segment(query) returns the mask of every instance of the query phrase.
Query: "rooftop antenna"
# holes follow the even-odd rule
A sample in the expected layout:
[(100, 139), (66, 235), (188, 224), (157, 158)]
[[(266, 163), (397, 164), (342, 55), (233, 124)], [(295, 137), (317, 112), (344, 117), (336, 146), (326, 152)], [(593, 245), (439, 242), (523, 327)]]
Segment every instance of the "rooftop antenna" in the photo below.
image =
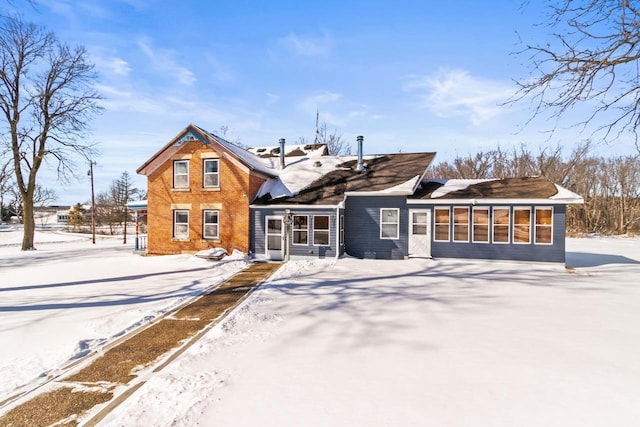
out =
[(318, 144), (319, 142), (319, 112), (317, 108), (316, 115), (316, 130), (315, 135), (314, 144)]

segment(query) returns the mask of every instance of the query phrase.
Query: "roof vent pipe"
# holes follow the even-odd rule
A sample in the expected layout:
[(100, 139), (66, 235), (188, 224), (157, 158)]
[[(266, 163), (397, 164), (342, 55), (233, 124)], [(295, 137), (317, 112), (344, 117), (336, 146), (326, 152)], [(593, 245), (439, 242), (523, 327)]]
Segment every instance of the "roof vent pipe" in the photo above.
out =
[(360, 172), (364, 171), (363, 156), (363, 141), (364, 137), (362, 136), (357, 136), (356, 141), (357, 139), (358, 153), (358, 161), (356, 169), (356, 172)]
[(286, 139), (283, 138), (279, 139), (280, 148), (279, 152), (280, 158), (280, 169), (284, 169), (286, 165), (285, 164), (285, 140)]

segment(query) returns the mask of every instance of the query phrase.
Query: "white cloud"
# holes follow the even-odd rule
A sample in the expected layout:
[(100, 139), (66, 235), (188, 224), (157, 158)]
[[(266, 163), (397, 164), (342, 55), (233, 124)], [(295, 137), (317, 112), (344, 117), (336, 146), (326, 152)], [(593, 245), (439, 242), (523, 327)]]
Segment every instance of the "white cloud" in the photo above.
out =
[(331, 37), (325, 32), (320, 36), (300, 35), (292, 33), (280, 39), (280, 43), (290, 50), (291, 50), (300, 55), (317, 57), (320, 56), (327, 56), (331, 51), (333, 43)]
[(479, 78), (471, 75), (465, 70), (441, 70), (435, 74), (423, 76), (412, 76), (404, 87), (406, 91), (416, 93), (420, 101), (420, 105), (439, 117), (447, 118), (452, 117), (466, 117), (472, 124), (477, 125), (492, 119), (497, 116), (506, 108), (499, 105), (506, 101), (513, 92), (512, 86), (502, 82)]
[(150, 60), (152, 65), (157, 69), (163, 72), (169, 73), (174, 78), (181, 84), (186, 85), (192, 85), (197, 81), (194, 73), (179, 64), (173, 59), (174, 51), (162, 49), (154, 50), (151, 46), (151, 42), (148, 38), (144, 37), (138, 40), (138, 46), (142, 51)]
[(271, 105), (275, 104), (280, 100), (280, 96), (276, 94), (270, 93), (266, 93), (267, 101), (267, 105)]
[(97, 69), (103, 73), (115, 75), (120, 76), (125, 76), (129, 74), (132, 70), (128, 63), (124, 60), (118, 57), (103, 57), (94, 55), (92, 59)]

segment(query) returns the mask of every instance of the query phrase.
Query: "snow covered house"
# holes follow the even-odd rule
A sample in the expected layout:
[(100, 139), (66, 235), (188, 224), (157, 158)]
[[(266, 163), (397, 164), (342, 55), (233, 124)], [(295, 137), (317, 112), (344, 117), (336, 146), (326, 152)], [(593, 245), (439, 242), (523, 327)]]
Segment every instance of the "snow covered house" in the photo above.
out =
[[(192, 252), (211, 247), (223, 247), (229, 252), (235, 249), (250, 253), (255, 259), (282, 260), (289, 256), (336, 257), (345, 254), (361, 258), (402, 259), (409, 257), (444, 257), (565, 262), (565, 214), (567, 204), (583, 202), (581, 197), (542, 178), (514, 178), (499, 180), (425, 180), (427, 169), (435, 157), (434, 152), (363, 155), (363, 137), (358, 137), (358, 156), (330, 156), (323, 145), (287, 146), (282, 139), (279, 146), (245, 150), (191, 124), (138, 170), (149, 177), (148, 233), (150, 253)], [(213, 192), (206, 184), (213, 175), (215, 184)], [(210, 159), (218, 159), (212, 169)]]

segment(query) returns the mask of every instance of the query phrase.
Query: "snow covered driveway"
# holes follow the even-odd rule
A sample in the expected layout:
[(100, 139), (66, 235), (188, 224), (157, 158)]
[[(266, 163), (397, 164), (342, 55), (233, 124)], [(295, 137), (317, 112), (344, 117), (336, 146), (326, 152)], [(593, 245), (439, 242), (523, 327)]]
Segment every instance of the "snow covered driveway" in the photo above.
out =
[(640, 239), (569, 239), (568, 246), (569, 264), (577, 267), (573, 273), (554, 265), (443, 260), (382, 261), (345, 259), (289, 262), (238, 310), (130, 398), (101, 424), (112, 426), (128, 425), (179, 426), (205, 425), (406, 426), (619, 426), (634, 425), (640, 417), (638, 398), (640, 376)]

